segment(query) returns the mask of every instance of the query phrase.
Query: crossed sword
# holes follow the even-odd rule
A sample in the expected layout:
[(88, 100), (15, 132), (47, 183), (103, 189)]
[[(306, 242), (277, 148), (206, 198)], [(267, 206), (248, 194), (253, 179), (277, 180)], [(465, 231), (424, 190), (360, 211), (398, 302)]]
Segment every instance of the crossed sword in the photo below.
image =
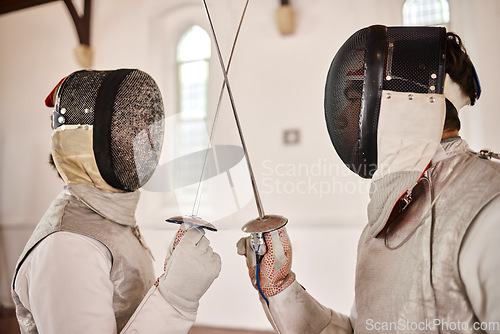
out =
[[(221, 102), (224, 89), (226, 89), (230, 100), (231, 106), (247, 165), (252, 187), (258, 214), (258, 218), (248, 221), (242, 228), (243, 232), (251, 233), (251, 244), (256, 256), (257, 264), (257, 269), (256, 278), (258, 281), (259, 273), (258, 266), (267, 250), (263, 235), (264, 233), (274, 231), (287, 224), (288, 219), (279, 215), (266, 215), (264, 211), (247, 148), (244, 138), (228, 76), (228, 72), (243, 20), (245, 15), (249, 0), (246, 1), (243, 11), (233, 43), (227, 67), (225, 66), (221, 51), (207, 4), (206, 0), (202, 0), (204, 7), (210, 26), (212, 37), (215, 44), (220, 65), (224, 79), (220, 92), (209, 140), (209, 149), (206, 150), (204, 162), (193, 207), (192, 214), (188, 216), (178, 216), (167, 219), (166, 221), (171, 223), (184, 224), (190, 228), (197, 227), (213, 231), (217, 231), (214, 225), (198, 217), (198, 212), (203, 181), (207, 167), (208, 155), (209, 150), (212, 145)], [(267, 302), (267, 298), (263, 294), (257, 281), (261, 295)], [(216, 147), (211, 147), (214, 152)]]

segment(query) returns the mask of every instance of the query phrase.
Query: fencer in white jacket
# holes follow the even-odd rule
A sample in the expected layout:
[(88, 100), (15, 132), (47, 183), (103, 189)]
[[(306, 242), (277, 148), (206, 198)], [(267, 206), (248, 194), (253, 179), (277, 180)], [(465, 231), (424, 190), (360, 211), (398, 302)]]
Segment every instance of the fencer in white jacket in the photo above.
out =
[(319, 304), (297, 281), (291, 269), (292, 253), (286, 227), (263, 234), (268, 250), (261, 260), (259, 280), (255, 280), (257, 268), (255, 254), (248, 236), (238, 242), (238, 253), (246, 256), (251, 282), (260, 283), (259, 291), (264, 309), (275, 329), (281, 334), (403, 333), (500, 333), (500, 265), (498, 259), (500, 248), (500, 164), (490, 159), (497, 154), (487, 151), (473, 152), (458, 135), (460, 127), (458, 112), (465, 105), (473, 105), (481, 92), (478, 77), (459, 36), (440, 27), (387, 27), (378, 25), (361, 29), (350, 37), (339, 50), (331, 65), (325, 89), (325, 113), (329, 134), (339, 156), (350, 169), (365, 178), (372, 178), (367, 223), (358, 243), (355, 285), (355, 301), (352, 314), (344, 315)]
[(65, 188), (53, 202), (37, 226), (20, 257), (14, 277), (12, 292), (21, 333), (187, 333), (195, 320), (200, 299), (220, 272), (220, 257), (212, 249), (202, 229), (181, 227), (171, 244), (166, 256), (164, 273), (158, 279), (154, 274), (151, 255), (136, 223), (135, 214), (139, 193), (137, 189), (147, 181), (156, 167), (163, 137), (163, 105), (160, 92), (153, 79), (140, 70), (123, 69), (111, 71), (79, 71), (71, 74), (60, 82), (46, 100), (47, 105), (55, 108), (53, 116), (52, 156), (58, 171), (66, 184)]

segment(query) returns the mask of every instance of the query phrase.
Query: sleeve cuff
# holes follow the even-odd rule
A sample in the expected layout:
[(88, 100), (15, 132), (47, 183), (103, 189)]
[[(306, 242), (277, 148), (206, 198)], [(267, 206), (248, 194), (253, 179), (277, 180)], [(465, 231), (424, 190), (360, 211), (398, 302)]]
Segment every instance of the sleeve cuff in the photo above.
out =
[(348, 316), (333, 311), (318, 302), (296, 281), (282, 292), (274, 296), (269, 298), (269, 305), (263, 302), (264, 309), (269, 320), (278, 332), (283, 333), (340, 334), (353, 332)]
[(164, 299), (157, 287), (152, 286), (126, 325), (121, 332), (121, 334), (146, 333), (151, 334), (183, 334), (187, 333), (194, 323), (196, 318), (196, 313), (184, 312), (175, 308)]

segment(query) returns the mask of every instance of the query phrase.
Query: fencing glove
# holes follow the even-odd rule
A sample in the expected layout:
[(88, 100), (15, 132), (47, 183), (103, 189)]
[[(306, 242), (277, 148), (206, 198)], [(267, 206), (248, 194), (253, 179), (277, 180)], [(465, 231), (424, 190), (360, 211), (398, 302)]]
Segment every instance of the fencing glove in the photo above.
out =
[(196, 313), (199, 305), (199, 300), (218, 276), (221, 269), (221, 261), (220, 257), (210, 246), (210, 242), (204, 235), (204, 230), (201, 228), (193, 228), (186, 230), (181, 226), (171, 244), (167, 253), (163, 275), (158, 278), (156, 284), (163, 297), (173, 306), (187, 312)]
[[(259, 281), (261, 290), (265, 297), (271, 297), (277, 295), (291, 285), (295, 280), (295, 274), (291, 271), (292, 257), (292, 247), (285, 226), (273, 231), (264, 233), (264, 238), (267, 250), (260, 263), (260, 270)], [(246, 257), (247, 266), (249, 271), (249, 275), (255, 288), (258, 289), (256, 282), (256, 269), (257, 265), (256, 256), (251, 244), (251, 236), (239, 240), (237, 244), (238, 254)]]

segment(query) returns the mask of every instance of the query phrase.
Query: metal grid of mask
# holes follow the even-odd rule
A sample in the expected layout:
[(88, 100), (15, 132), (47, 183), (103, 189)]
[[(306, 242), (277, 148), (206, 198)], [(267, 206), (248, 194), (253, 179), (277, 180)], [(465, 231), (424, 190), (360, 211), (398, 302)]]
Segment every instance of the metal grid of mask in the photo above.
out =
[(328, 75), (325, 90), (325, 98), (324, 103), (326, 123), (329, 134), (333, 144), (339, 156), (346, 165), (348, 167), (355, 172), (360, 168), (364, 168), (359, 163), (359, 130), (360, 114), (363, 90), (363, 84), (365, 77), (365, 49), (367, 37), (367, 28), (359, 31), (349, 38), (344, 45), (340, 48), (332, 62)]
[(66, 78), (61, 89), (59, 108), (59, 112), (64, 118), (64, 124), (72, 125), (85, 124), (92, 125), (94, 121), (94, 110), (98, 93), (103, 80), (108, 72), (106, 71), (89, 71), (85, 70), (76, 72)]
[(136, 69), (126, 76), (119, 86), (113, 106), (113, 111), (111, 121), (111, 156), (115, 174), (124, 187), (128, 190), (135, 190), (142, 186), (152, 175), (158, 163), (163, 140), (164, 118), (164, 110), (161, 94), (154, 80), (147, 74)]
[(387, 45), (386, 66), (384, 76), (383, 89), (392, 91), (420, 93), (435, 93), (442, 94), (444, 83), (444, 65), (445, 49), (444, 40), (445, 32), (444, 28), (430, 27), (391, 27), (387, 29)]

